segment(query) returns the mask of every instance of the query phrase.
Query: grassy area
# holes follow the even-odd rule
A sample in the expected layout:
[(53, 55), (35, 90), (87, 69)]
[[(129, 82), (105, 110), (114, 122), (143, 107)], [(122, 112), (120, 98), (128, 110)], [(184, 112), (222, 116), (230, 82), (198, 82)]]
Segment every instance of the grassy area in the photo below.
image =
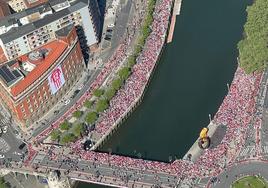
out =
[(245, 177), (244, 177), (238, 180), (232, 184), (232, 188), (268, 188), (268, 183), (261, 177), (251, 176), (247, 176)]

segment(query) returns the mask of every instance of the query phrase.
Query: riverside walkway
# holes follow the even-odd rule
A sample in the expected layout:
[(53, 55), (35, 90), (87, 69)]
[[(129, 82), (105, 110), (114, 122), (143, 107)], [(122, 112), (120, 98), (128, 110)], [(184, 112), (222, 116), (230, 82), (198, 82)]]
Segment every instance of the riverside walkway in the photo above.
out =
[[(122, 187), (204, 187), (210, 177), (220, 175), (226, 168), (226, 166), (235, 164), (237, 156), (241, 153), (247, 136), (247, 132), (256, 110), (256, 97), (259, 91), (260, 82), (262, 74), (261, 73), (246, 75), (242, 69), (238, 67), (228, 93), (213, 120), (211, 126), (224, 126), (226, 131), (221, 140), (211, 148), (204, 151), (197, 157), (193, 160), (191, 159), (175, 160), (174, 162), (168, 163), (138, 159), (106, 153), (100, 153), (92, 151), (85, 151), (81, 149), (82, 141), (80, 140), (70, 146), (58, 148), (54, 146), (49, 146), (41, 148), (32, 148), (30, 144), (28, 146), (29, 153), (24, 163), (8, 161), (2, 162), (0, 159), (1, 170), (35, 174), (42, 176), (46, 176), (53, 171), (59, 171), (62, 178), (69, 178), (78, 180)], [(172, 0), (163, 0), (159, 1), (156, 8), (160, 13), (154, 16), (154, 22), (152, 25), (152, 33), (148, 38), (144, 50), (138, 58), (132, 74), (126, 82), (125, 86), (119, 91), (112, 101), (109, 109), (101, 115), (101, 119), (96, 126), (96, 129), (103, 138), (117, 125), (119, 119), (124, 117), (142, 95), (148, 83), (164, 44), (167, 30), (169, 14), (171, 8)], [(203, 184), (199, 180), (205, 180)]]

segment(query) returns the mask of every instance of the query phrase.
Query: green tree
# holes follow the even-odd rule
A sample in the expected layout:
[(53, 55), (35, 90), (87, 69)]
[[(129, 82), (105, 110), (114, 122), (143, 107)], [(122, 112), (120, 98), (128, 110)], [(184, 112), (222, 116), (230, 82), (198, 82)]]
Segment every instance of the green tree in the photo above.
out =
[(119, 77), (123, 80), (126, 80), (129, 76), (131, 72), (131, 71), (129, 67), (124, 67), (120, 69), (118, 73)]
[(239, 63), (242, 68), (247, 72), (245, 73), (251, 73), (255, 71), (262, 70), (267, 66), (268, 58), (268, 46), (267, 48), (268, 40), (268, 24), (267, 20), (268, 16), (268, 5), (267, 0), (256, 0), (252, 5), (247, 8), (247, 20), (244, 26), (244, 38), (238, 43), (239, 55)]
[(134, 55), (131, 55), (128, 59), (128, 65), (129, 67), (133, 67), (135, 65), (136, 61), (136, 59)]
[(67, 133), (63, 134), (63, 135), (60, 140), (60, 144), (66, 144), (72, 142), (74, 142), (76, 140), (76, 136), (72, 133)]
[(110, 88), (106, 90), (108, 91), (105, 92), (105, 97), (108, 101), (112, 99), (116, 93), (116, 90), (114, 88)]
[(70, 127), (71, 126), (69, 122), (65, 121), (64, 122), (60, 124), (60, 129), (64, 131), (64, 130), (68, 130)]
[(84, 106), (89, 109), (90, 108), (92, 107), (93, 103), (93, 101), (87, 100), (84, 102)]
[(88, 124), (92, 124), (96, 121), (98, 116), (96, 112), (89, 112), (86, 117), (85, 120)]
[(82, 111), (76, 110), (78, 111), (73, 112), (73, 117), (78, 118), (80, 118), (82, 115)]
[(109, 105), (108, 106), (108, 101), (105, 99), (102, 99), (98, 100), (98, 101), (96, 105), (96, 111), (98, 112), (102, 112), (106, 109), (107, 109)]
[(104, 94), (104, 90), (102, 89), (97, 89), (93, 91), (93, 95), (97, 97), (99, 97), (103, 95)]
[(0, 177), (0, 188), (7, 188), (7, 187), (5, 183), (5, 181), (3, 177)]
[(119, 78), (112, 81), (112, 86), (115, 90), (119, 90), (121, 87), (123, 83), (122, 79)]
[(71, 130), (71, 131), (76, 137), (80, 137), (83, 132), (84, 132), (84, 128), (83, 124), (79, 123), (79, 124), (74, 125)]
[(60, 132), (57, 128), (56, 130), (53, 130), (50, 134), (51, 140), (56, 141), (60, 140), (61, 132), (61, 130)]

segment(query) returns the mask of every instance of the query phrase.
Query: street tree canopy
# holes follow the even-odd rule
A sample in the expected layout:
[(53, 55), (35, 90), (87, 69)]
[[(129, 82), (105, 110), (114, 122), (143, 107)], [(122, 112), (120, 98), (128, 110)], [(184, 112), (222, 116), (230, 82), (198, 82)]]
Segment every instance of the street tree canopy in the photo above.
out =
[(73, 114), (73, 117), (78, 118), (80, 118), (82, 115), (82, 111), (77, 110), (77, 112), (76, 110)]
[(255, 71), (262, 70), (267, 66), (268, 56), (268, 24), (267, 20), (268, 16), (268, 5), (267, 0), (256, 0), (252, 5), (247, 8), (247, 20), (244, 26), (244, 31), (245, 37), (238, 43), (239, 55), (239, 61), (240, 65), (247, 73), (251, 73)]
[(64, 122), (60, 124), (60, 129), (63, 130), (68, 130), (70, 127), (70, 123), (66, 121), (64, 121)]
[(80, 137), (83, 132), (84, 132), (84, 128), (83, 124), (79, 123), (79, 124), (74, 125), (71, 130), (71, 131), (76, 137)]
[(60, 140), (60, 144), (65, 144), (75, 141), (76, 138), (74, 134), (72, 133), (67, 133), (63, 134), (63, 135)]
[(93, 101), (87, 100), (84, 102), (84, 106), (87, 108), (91, 108), (93, 104)]
[(97, 89), (93, 91), (93, 95), (97, 97), (99, 97), (103, 95), (104, 91), (103, 89)]
[(85, 120), (88, 124), (93, 124), (97, 119), (97, 113), (95, 112), (89, 112), (86, 117)]
[(56, 141), (60, 139), (61, 131), (60, 132), (57, 128), (57, 130), (53, 130), (50, 134), (51, 140)]
[(108, 101), (105, 99), (101, 99), (97, 102), (96, 107), (96, 111), (98, 112), (102, 112), (106, 109), (107, 109), (109, 105), (108, 106)]

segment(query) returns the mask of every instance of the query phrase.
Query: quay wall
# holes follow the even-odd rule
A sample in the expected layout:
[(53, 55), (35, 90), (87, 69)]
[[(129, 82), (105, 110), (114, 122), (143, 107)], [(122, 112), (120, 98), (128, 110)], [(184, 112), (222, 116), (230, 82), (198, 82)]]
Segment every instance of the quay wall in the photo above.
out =
[[(144, 97), (146, 91), (152, 78), (158, 63), (161, 57), (166, 44), (168, 29), (167, 30), (165, 36), (164, 42), (161, 48), (160, 52), (154, 65), (152, 69), (149, 73), (149, 77), (147, 82), (145, 86), (143, 87), (141, 95), (135, 99), (135, 100), (131, 105), (127, 111), (123, 114), (122, 115), (111, 127), (94, 145), (91, 149), (91, 150), (95, 150), (102, 146), (113, 134), (131, 114), (141, 103)], [(171, 15), (173, 14), (170, 14), (168, 22), (168, 25), (170, 25), (171, 21)], [(171, 9), (173, 7), (174, 3), (174, 1), (172, 5)], [(159, 2), (158, 0), (157, 4)], [(168, 26), (167, 28), (169, 28)]]

